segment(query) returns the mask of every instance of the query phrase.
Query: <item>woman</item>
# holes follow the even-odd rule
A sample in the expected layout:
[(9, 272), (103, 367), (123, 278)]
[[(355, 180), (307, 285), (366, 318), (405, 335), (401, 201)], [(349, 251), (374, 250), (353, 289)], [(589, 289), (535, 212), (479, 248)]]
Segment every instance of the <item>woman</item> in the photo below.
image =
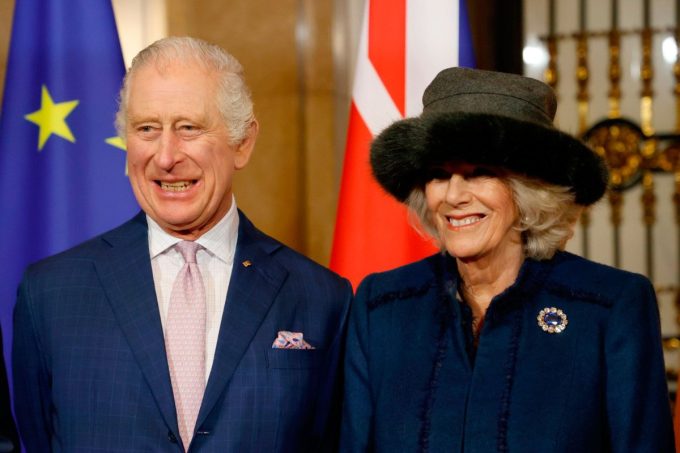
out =
[(384, 189), (419, 215), (423, 227), (441, 247), (442, 253), (394, 270), (367, 277), (359, 287), (349, 324), (342, 451), (351, 452), (673, 452), (673, 436), (660, 339), (659, 319), (653, 287), (645, 277), (597, 264), (561, 250), (583, 208), (595, 203), (605, 192), (608, 175), (603, 161), (579, 141), (557, 130), (552, 123), (556, 107), (554, 92), (541, 82), (520, 76), (453, 67), (441, 72), (425, 91), (423, 115), (391, 124), (372, 144), (371, 159), (374, 175)]

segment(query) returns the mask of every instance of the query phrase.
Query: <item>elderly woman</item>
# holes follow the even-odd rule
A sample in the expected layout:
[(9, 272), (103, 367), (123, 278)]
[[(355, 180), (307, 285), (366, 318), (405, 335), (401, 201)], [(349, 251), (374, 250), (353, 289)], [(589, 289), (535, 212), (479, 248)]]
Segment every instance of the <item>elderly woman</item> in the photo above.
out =
[(539, 81), (519, 76), (453, 67), (441, 72), (425, 91), (423, 115), (394, 123), (379, 135), (371, 147), (371, 162), (375, 177), (384, 189), (419, 215), (423, 227), (441, 247), (441, 253), (397, 269), (367, 277), (359, 287), (349, 326), (346, 365), (346, 390), (341, 451), (352, 452), (673, 452), (673, 435), (660, 338), (658, 310), (652, 285), (645, 277), (598, 264), (561, 250), (583, 208), (595, 203), (605, 191), (608, 176), (603, 161), (579, 141), (553, 127), (556, 99), (551, 89)]

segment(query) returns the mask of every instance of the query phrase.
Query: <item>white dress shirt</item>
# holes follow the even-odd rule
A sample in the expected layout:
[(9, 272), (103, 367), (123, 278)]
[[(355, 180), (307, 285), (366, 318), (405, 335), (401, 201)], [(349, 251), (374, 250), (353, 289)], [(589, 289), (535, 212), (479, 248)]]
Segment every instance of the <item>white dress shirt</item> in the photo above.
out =
[[(209, 376), (213, 361), (233, 265), (234, 255), (237, 241), (239, 220), (235, 200), (232, 196), (232, 205), (226, 215), (211, 229), (195, 241), (202, 246), (197, 253), (197, 263), (200, 269), (205, 289), (206, 301), (206, 383)], [(154, 282), (162, 325), (165, 333), (167, 315), (173, 284), (184, 263), (182, 255), (173, 246), (182, 240), (169, 234), (147, 215), (148, 231), (148, 239)]]

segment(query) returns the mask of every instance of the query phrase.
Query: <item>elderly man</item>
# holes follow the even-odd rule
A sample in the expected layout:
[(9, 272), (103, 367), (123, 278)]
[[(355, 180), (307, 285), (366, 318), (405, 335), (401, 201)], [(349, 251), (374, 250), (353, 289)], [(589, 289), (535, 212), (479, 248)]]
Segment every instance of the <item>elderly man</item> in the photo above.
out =
[(247, 165), (259, 130), (240, 64), (222, 49), (193, 38), (168, 38), (152, 44), (135, 58), (123, 84), (117, 126), (127, 141), (130, 182), (143, 212), (121, 226), (71, 250), (29, 267), (20, 288), (15, 316), (14, 373), (18, 425), (28, 452), (152, 452), (299, 452), (332, 450), (336, 434), (338, 399), (338, 367), (351, 291), (350, 283), (258, 231), (237, 208), (232, 193), (233, 174)]

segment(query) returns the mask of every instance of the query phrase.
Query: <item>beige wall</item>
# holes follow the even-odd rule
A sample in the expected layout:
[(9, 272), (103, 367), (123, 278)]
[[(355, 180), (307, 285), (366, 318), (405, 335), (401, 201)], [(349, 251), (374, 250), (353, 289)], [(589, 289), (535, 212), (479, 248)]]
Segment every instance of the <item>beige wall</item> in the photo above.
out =
[(9, 41), (11, 30), (12, 15), (14, 7), (14, 0), (0, 0), (0, 106), (2, 101), (4, 82), (8, 55)]
[(247, 79), (253, 92), (256, 114), (260, 122), (261, 130), (253, 159), (247, 168), (237, 176), (235, 191), (239, 205), (257, 225), (270, 234), (324, 264), (328, 262), (335, 214), (337, 176), (334, 146), (334, 88), (331, 49), (331, 26), (332, 0), (235, 0), (228, 2), (217, 0), (200, 0), (192, 2), (168, 0), (168, 34), (196, 36), (218, 44), (234, 54), (244, 64)]

